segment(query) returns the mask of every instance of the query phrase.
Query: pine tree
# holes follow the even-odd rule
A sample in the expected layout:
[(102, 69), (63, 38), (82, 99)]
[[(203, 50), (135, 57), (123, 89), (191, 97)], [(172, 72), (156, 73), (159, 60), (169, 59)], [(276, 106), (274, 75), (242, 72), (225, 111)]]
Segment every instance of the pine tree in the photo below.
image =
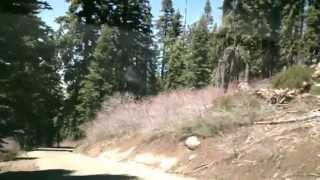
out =
[[(72, 62), (80, 62), (79, 66), (73, 67), (71, 66), (69, 71), (77, 77), (78, 81), (71, 81), (77, 86), (70, 86), (71, 89), (77, 88), (74, 94), (74, 106), (77, 108), (70, 108), (71, 112), (74, 112), (73, 118), (76, 123), (72, 123), (70, 127), (76, 127), (82, 123), (92, 119), (100, 106), (105, 97), (109, 96), (116, 92), (124, 93), (131, 92), (138, 97), (148, 94), (155, 93), (156, 77), (155, 57), (153, 48), (152, 25), (152, 18), (150, 5), (148, 0), (127, 0), (125, 1), (106, 1), (97, 3), (75, 1), (71, 8), (72, 12), (70, 18), (76, 17), (77, 26), (71, 28), (70, 35), (66, 35), (66, 40), (71, 42), (70, 50), (65, 53), (66, 59)], [(79, 29), (84, 26), (95, 27), (102, 27), (101, 31), (93, 31), (93, 35), (100, 34), (99, 40), (95, 46), (94, 40), (84, 41), (83, 32), (77, 28), (79, 25)], [(79, 45), (87, 43), (92, 46), (80, 46), (79, 51), (80, 54), (71, 53)], [(110, 3), (118, 8), (107, 9), (100, 8), (103, 5), (108, 6)], [(74, 61), (73, 58), (81, 58), (78, 60)], [(81, 54), (87, 50), (88, 54)], [(62, 52), (68, 49), (63, 47)], [(108, 9), (108, 13), (104, 12)], [(75, 36), (75, 38), (70, 37)]]
[(204, 11), (204, 13), (199, 21), (195, 23), (191, 30), (190, 54), (189, 55), (186, 62), (187, 66), (185, 74), (186, 74), (187, 84), (190, 87), (199, 88), (203, 87), (207, 85), (211, 82), (212, 64), (212, 60), (209, 55), (210, 33), (210, 26), (212, 23), (211, 6), (209, 1), (207, 1)]
[(209, 84), (211, 79), (211, 63), (209, 57), (209, 30), (207, 24), (206, 18), (203, 16), (199, 22), (195, 24), (191, 31), (191, 37), (190, 54), (187, 61), (187, 70), (186, 70), (188, 86), (191, 87), (200, 88), (205, 86)]
[(305, 4), (305, 0), (301, 0), (299, 1), (286, 1), (282, 2), (282, 17), (281, 40), (280, 45), (281, 43), (281, 59), (284, 64), (289, 66), (302, 61), (304, 60), (301, 56), (303, 53), (302, 49), (303, 43), (303, 33), (304, 19), (305, 13), (304, 15)]
[(204, 11), (204, 15), (206, 19), (209, 29), (211, 29), (211, 27), (213, 23), (212, 8), (210, 1), (211, 0), (207, 0), (205, 6)]
[(223, 23), (222, 27), (218, 33), (218, 37), (221, 37), (220, 52), (222, 55), (224, 49), (231, 48), (238, 49), (236, 48), (244, 49), (249, 52), (250, 56), (249, 59), (243, 59), (240, 54), (240, 58), (250, 67), (250, 73), (265, 77), (269, 77), (279, 67), (279, 34), (281, 22), (281, 5), (279, 1), (274, 0), (270, 1), (254, 0), (245, 0), (241, 1), (237, 0), (225, 0), (223, 7)]
[(171, 47), (170, 51), (169, 66), (168, 75), (166, 81), (166, 89), (176, 89), (183, 88), (187, 86), (187, 80), (185, 74), (187, 71), (187, 66), (186, 62), (188, 53), (188, 50), (184, 40), (180, 39)]
[[(120, 74), (124, 74), (127, 68), (131, 67), (137, 71), (139, 70), (138, 74), (141, 81), (139, 86), (141, 86), (137, 93), (144, 94), (147, 92), (147, 88), (152, 89), (148, 83), (153, 82), (152, 78), (154, 77), (155, 69), (154, 70), (155, 59), (152, 57), (154, 52), (151, 49), (153, 45), (152, 40), (152, 18), (149, 0), (131, 0), (117, 1), (111, 0), (101, 1), (95, 0), (88, 2), (84, 0), (74, 1), (74, 11), (78, 11), (77, 15), (81, 18), (86, 20), (85, 23), (88, 24), (101, 25), (106, 24), (112, 27), (117, 27), (121, 32), (119, 43), (123, 52), (121, 58), (121, 68), (119, 68)], [(131, 83), (126, 81), (122, 78), (122, 83), (120, 88), (119, 86), (120, 91), (132, 90)]]
[(7, 132), (12, 136), (16, 131), (23, 132), (22, 134), (16, 134), (17, 139), (23, 146), (38, 145), (51, 145), (54, 141), (58, 130), (56, 125), (62, 104), (62, 93), (60, 85), (60, 77), (58, 73), (60, 68), (60, 64), (55, 57), (55, 43), (53, 37), (53, 31), (47, 26), (39, 18), (32, 14), (24, 16), (4, 13), (0, 15), (1, 23), (0, 31), (1, 35), (0, 48), (0, 62), (1, 68), (0, 83), (1, 81), (0, 90), (1, 98), (0, 111), (5, 115), (0, 117), (0, 123), (7, 129), (1, 132)]
[(79, 114), (82, 119), (80, 123), (83, 123), (85, 120), (94, 118), (96, 111), (99, 110), (101, 104), (104, 99), (106, 95), (111, 95), (114, 90), (114, 87), (117, 87), (116, 83), (117, 77), (115, 77), (115, 73), (117, 54), (117, 50), (116, 43), (118, 38), (119, 32), (115, 29), (105, 26), (102, 31), (97, 43), (97, 46), (93, 55), (94, 57), (89, 66), (89, 73), (85, 77), (82, 83), (82, 87), (79, 93), (79, 99), (81, 103), (77, 106), (77, 110)]
[[(166, 76), (167, 76), (163, 83), (164, 83), (165, 89), (171, 89), (180, 88), (174, 84), (178, 83), (183, 81), (181, 79), (179, 76), (183, 75), (181, 74), (176, 74), (174, 73), (182, 72), (184, 69), (177, 70), (176, 68), (180, 68), (178, 64), (183, 64), (186, 56), (181, 54), (176, 51), (185, 50), (185, 47), (181, 47), (186, 45), (185, 44), (182, 39), (178, 39), (181, 35), (183, 33), (182, 16), (178, 10), (174, 15), (173, 20), (173, 25), (169, 28), (168, 33), (169, 33), (168, 38), (171, 38), (168, 42), (167, 49), (167, 53), (168, 59)], [(177, 77), (181, 80), (177, 80), (176, 78)], [(182, 87), (182, 84), (180, 83), (180, 87)], [(183, 52), (186, 53), (186, 51)]]
[(18, 15), (33, 15), (39, 13), (40, 10), (45, 9), (51, 9), (50, 5), (47, 2), (39, 0), (27, 0), (23, 1), (19, 0), (5, 0), (0, 3), (0, 13), (4, 13), (4, 14), (8, 13)]
[(183, 17), (179, 11), (177, 11), (174, 15), (172, 23), (172, 25), (169, 29), (169, 33), (172, 40), (170, 41), (175, 42), (176, 39), (178, 39), (178, 37), (182, 35), (183, 31), (182, 17)]
[(88, 68), (93, 58), (93, 52), (96, 45), (96, 41), (98, 37), (98, 31), (99, 27), (92, 25), (86, 25), (85, 21), (77, 16), (75, 10), (75, 6), (71, 5), (68, 12), (66, 16), (60, 17), (55, 20), (60, 24), (60, 28), (57, 33), (58, 56), (64, 67), (63, 72), (63, 79), (65, 84), (67, 85), (66, 90), (67, 96), (64, 103), (63, 113), (66, 122), (63, 127), (65, 135), (70, 135), (77, 134), (79, 131), (78, 127), (80, 124), (79, 120), (81, 119), (79, 113), (75, 109), (81, 102), (78, 97), (80, 93), (82, 87), (82, 83), (89, 72)]
[(167, 65), (169, 57), (169, 55), (168, 50), (169, 50), (175, 36), (174, 31), (175, 27), (173, 26), (174, 22), (175, 10), (174, 11), (172, 0), (162, 0), (162, 8), (161, 10), (162, 14), (159, 18), (158, 22), (157, 23), (158, 34), (159, 40), (161, 44), (161, 51), (160, 49), (161, 55), (161, 60), (160, 75), (162, 80), (165, 80), (166, 76), (167, 69), (168, 69)]
[(304, 38), (304, 42), (305, 54), (307, 59), (307, 63), (315, 63), (320, 62), (320, 25), (319, 27), (320, 21), (320, 3), (319, 1), (315, 1), (311, 0), (313, 1), (309, 1), (306, 20), (307, 21), (306, 25), (307, 27)]

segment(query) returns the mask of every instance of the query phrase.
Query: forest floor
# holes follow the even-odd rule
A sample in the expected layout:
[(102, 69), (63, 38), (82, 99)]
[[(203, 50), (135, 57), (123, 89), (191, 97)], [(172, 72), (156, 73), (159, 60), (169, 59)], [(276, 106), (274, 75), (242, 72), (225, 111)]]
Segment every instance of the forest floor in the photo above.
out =
[(118, 162), (106, 159), (88, 157), (77, 153), (58, 151), (53, 151), (48, 150), (44, 151), (34, 151), (25, 153), (14, 161), (8, 162), (0, 163), (0, 168), (3, 172), (0, 175), (1, 180), (60, 180), (68, 179), (81, 180), (113, 180), (140, 179), (163, 180), (167, 179), (178, 180), (186, 180), (192, 178), (186, 178), (179, 176), (166, 173), (162, 171), (139, 164), (127, 162)]

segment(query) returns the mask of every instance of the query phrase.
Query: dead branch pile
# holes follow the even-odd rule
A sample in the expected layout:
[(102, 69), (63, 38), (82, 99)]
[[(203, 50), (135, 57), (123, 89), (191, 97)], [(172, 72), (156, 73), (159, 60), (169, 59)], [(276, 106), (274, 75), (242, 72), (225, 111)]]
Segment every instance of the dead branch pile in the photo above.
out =
[(301, 93), (297, 90), (283, 89), (259, 89), (255, 91), (255, 95), (260, 98), (267, 100), (269, 103), (274, 104), (284, 104), (289, 102)]

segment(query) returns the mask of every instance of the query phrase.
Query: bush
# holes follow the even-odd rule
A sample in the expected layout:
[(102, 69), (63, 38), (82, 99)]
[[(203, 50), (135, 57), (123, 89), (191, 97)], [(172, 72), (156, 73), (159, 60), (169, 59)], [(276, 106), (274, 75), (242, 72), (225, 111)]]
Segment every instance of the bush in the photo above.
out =
[(4, 159), (2, 160), (7, 161), (11, 161), (15, 160), (18, 155), (18, 152), (8, 152), (4, 157)]
[(282, 88), (297, 89), (302, 88), (303, 84), (303, 82), (311, 82), (312, 80), (313, 69), (303, 66), (292, 66), (287, 70), (278, 74), (272, 78), (272, 86), (275, 88)]
[(267, 106), (255, 97), (251, 95), (243, 93), (235, 93), (232, 90), (225, 94), (223, 90), (210, 87), (199, 90), (182, 90), (165, 93), (144, 100), (140, 102), (133, 102), (129, 100), (125, 100), (121, 97), (116, 97), (108, 99), (102, 109), (97, 115), (95, 120), (83, 127), (86, 132), (88, 143), (93, 143), (105, 140), (111, 138), (137, 134), (142, 135), (146, 139), (157, 137), (168, 134), (172, 135), (179, 138), (193, 135), (197, 135), (203, 137), (210, 137), (218, 134), (222, 132), (242, 126), (249, 125), (253, 122), (259, 120), (261, 116), (267, 116)]
[[(97, 115), (95, 120), (83, 127), (86, 133), (89, 143), (103, 140), (114, 137), (136, 134), (141, 134), (145, 137), (150, 137), (168, 133), (176, 133), (177, 130), (181, 130), (181, 126), (185, 126), (187, 124), (196, 124), (212, 105), (212, 102), (216, 99), (226, 95), (223, 90), (211, 87), (197, 90), (186, 89), (163, 93), (157, 96), (148, 98), (140, 102), (135, 102), (128, 100), (120, 96), (110, 98), (105, 102), (101, 111)], [(205, 129), (200, 131), (206, 131), (204, 126), (200, 126)]]
[(260, 120), (264, 116), (268, 115), (269, 112), (272, 112), (272, 109), (268, 110), (267, 106), (262, 102), (255, 97), (244, 93), (238, 93), (228, 96), (224, 96), (216, 99), (213, 104), (213, 107), (201, 117), (183, 125), (181, 131), (177, 131), (178, 135), (181, 134), (185, 137), (192, 135), (196, 135), (202, 137), (210, 137), (218, 134), (225, 131), (231, 130), (235, 128), (252, 124), (254, 122)]
[(221, 97), (217, 99), (214, 103), (214, 107), (219, 110), (222, 111), (233, 111), (237, 109), (242, 109), (246, 108), (251, 109), (255, 109), (260, 108), (260, 101), (254, 96), (249, 95), (245, 93), (238, 93), (233, 95)]
[(320, 95), (320, 86), (315, 86), (315, 85), (311, 87), (310, 93), (313, 95)]

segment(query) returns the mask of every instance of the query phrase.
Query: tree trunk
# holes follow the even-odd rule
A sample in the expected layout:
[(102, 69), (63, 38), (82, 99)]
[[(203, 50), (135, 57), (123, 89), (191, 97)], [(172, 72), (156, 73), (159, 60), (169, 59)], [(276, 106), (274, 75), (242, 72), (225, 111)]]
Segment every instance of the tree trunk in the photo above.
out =
[(244, 79), (247, 84), (249, 81), (250, 71), (250, 67), (249, 63), (246, 63), (245, 66), (245, 79)]

